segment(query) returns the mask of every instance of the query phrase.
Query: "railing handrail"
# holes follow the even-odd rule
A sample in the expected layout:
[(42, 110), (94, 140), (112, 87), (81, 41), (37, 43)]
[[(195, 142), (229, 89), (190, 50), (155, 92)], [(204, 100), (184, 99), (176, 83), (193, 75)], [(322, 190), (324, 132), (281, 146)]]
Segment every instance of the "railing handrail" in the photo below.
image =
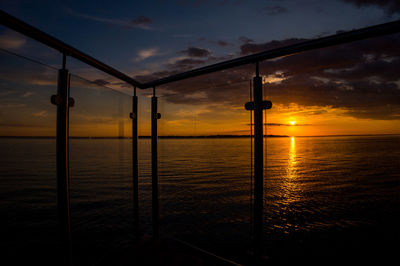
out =
[(91, 66), (119, 79), (124, 81), (133, 86), (139, 87), (143, 87), (141, 83), (132, 78), (125, 74), (102, 62), (65, 43), (38, 29), (7, 13), (1, 10), (0, 11), (0, 20), (3, 25), (20, 33), (33, 39), (57, 50), (63, 54), (73, 57)]

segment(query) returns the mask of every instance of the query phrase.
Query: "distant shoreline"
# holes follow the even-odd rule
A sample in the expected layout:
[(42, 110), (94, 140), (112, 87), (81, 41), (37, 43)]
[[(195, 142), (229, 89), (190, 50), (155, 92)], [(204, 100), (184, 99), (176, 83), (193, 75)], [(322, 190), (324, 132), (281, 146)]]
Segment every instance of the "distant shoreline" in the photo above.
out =
[[(208, 138), (249, 138), (252, 136), (248, 135), (205, 135), (203, 136), (158, 136), (158, 138), (163, 139), (194, 139), (201, 138), (199, 139)], [(26, 139), (54, 139), (57, 137), (53, 136), (0, 136), (0, 138), (5, 138)], [(108, 136), (99, 137), (73, 136), (69, 138), (72, 139), (131, 139), (131, 137), (106, 137)], [(263, 137), (274, 137), (272, 138), (279, 137), (289, 137), (291, 136), (283, 135), (268, 135)], [(137, 138), (142, 139), (149, 139), (152, 137), (150, 136), (140, 136)]]
[[(204, 135), (200, 136), (160, 136), (157, 138), (164, 139), (208, 139), (239, 138), (250, 138), (250, 135)], [(400, 135), (400, 134), (360, 134), (358, 135), (328, 135), (306, 136), (299, 136), (277, 135), (264, 135), (264, 137), (271, 138), (287, 138), (294, 137), (298, 138), (319, 137), (335, 137), (358, 136), (396, 136)], [(0, 139), (55, 139), (55, 136), (0, 136)], [(69, 139), (131, 139), (131, 137), (112, 137), (104, 136), (100, 137), (80, 136), (73, 136)], [(152, 136), (139, 136), (139, 139), (150, 139)]]

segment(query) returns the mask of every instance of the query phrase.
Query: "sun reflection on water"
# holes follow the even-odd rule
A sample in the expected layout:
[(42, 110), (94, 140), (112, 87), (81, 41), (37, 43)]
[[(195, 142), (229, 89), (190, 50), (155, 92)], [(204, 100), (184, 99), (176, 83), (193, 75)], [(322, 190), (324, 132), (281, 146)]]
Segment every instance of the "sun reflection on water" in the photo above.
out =
[(282, 194), (283, 198), (282, 203), (285, 208), (289, 207), (293, 203), (299, 200), (301, 192), (299, 187), (298, 178), (298, 159), (296, 153), (296, 141), (295, 137), (291, 137), (288, 152), (288, 158), (286, 170), (286, 174), (282, 181)]
[(290, 179), (292, 179), (296, 177), (296, 163), (297, 165), (296, 156), (296, 146), (295, 137), (291, 137), (291, 140), (289, 154), (287, 171), (288, 175), (287, 177)]

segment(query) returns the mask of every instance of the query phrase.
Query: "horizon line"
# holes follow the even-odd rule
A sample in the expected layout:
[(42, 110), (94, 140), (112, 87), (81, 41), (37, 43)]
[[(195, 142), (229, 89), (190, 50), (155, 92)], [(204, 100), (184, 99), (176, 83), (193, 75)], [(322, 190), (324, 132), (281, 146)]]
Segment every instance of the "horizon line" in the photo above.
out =
[[(158, 138), (172, 139), (187, 138), (249, 138), (255, 136), (247, 135), (243, 135), (218, 134), (214, 135), (166, 135), (158, 136)], [(400, 135), (400, 133), (385, 133), (381, 134), (340, 134), (318, 135), (292, 136), (288, 135), (264, 135), (264, 138), (272, 137), (273, 138), (279, 138), (302, 137), (329, 137), (352, 136), (391, 136)], [(133, 138), (130, 136), (75, 136), (70, 136), (69, 139), (131, 139)], [(56, 138), (56, 136), (0, 136), (0, 138), (10, 138), (45, 139), (49, 139)], [(152, 137), (148, 135), (144, 135), (142, 136), (138, 136), (139, 139), (148, 139)]]

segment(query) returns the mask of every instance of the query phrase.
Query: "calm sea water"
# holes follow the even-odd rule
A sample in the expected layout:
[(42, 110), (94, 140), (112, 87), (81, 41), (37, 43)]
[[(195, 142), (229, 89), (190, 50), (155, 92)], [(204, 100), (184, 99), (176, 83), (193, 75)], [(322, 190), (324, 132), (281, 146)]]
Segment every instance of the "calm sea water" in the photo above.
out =
[[(278, 261), (300, 257), (333, 257), (341, 255), (391, 257), (398, 250), (400, 214), (400, 136), (349, 136), (345, 137), (316, 137), (270, 138), (266, 141), (267, 151), (264, 207), (264, 254)], [(228, 258), (240, 261), (250, 247), (251, 217), (250, 139), (238, 138), (234, 139), (160, 139), (160, 209), (161, 223), (160, 234), (181, 239)], [(101, 262), (105, 257), (123, 253), (128, 254), (133, 237), (132, 222), (132, 210), (131, 151), (130, 140), (108, 139), (72, 139), (70, 148), (71, 210), (74, 255), (77, 262), (88, 265), (95, 265)], [(55, 156), (55, 139), (0, 139), (0, 174), (1, 250), (16, 261), (26, 256), (33, 256), (32, 260), (45, 260), (58, 246), (56, 201)], [(151, 234), (151, 213), (150, 140), (140, 139), (140, 202), (141, 230), (145, 236)]]

